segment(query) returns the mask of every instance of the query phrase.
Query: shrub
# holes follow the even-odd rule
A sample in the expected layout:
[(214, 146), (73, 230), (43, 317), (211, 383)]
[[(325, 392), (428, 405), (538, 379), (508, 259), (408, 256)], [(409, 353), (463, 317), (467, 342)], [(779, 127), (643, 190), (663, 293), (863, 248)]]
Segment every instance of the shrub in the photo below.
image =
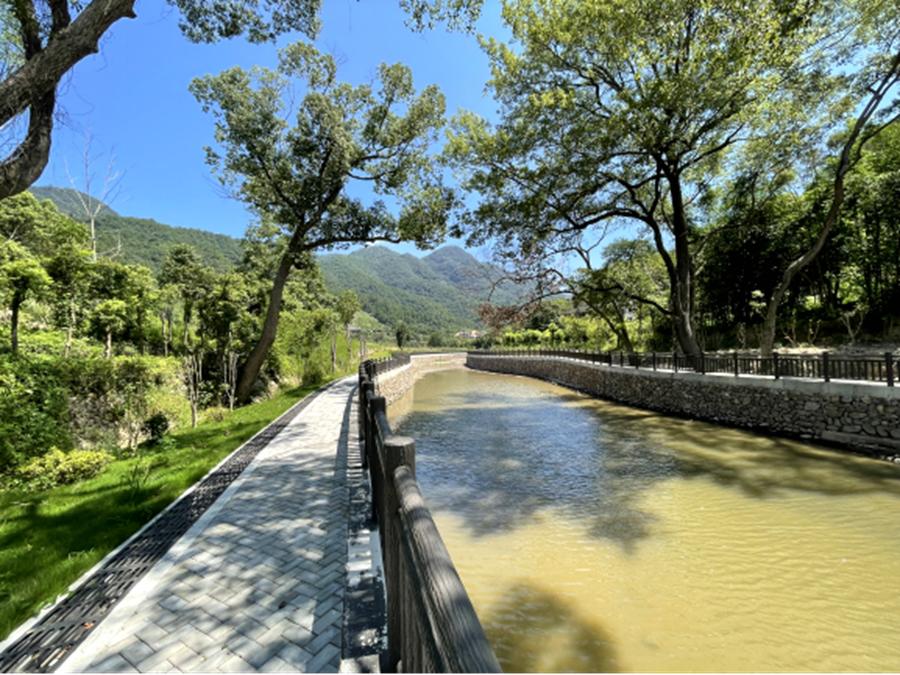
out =
[(104, 451), (74, 450), (67, 453), (54, 447), (43, 456), (33, 459), (19, 469), (19, 475), (25, 481), (39, 488), (48, 488), (58, 485), (67, 484), (95, 476), (111, 461), (112, 457)]
[(222, 422), (228, 415), (230, 411), (226, 408), (221, 406), (215, 406), (208, 408), (202, 412), (202, 420), (208, 422)]
[(303, 379), (303, 384), (315, 386), (320, 384), (326, 380), (325, 365), (318, 361), (307, 361), (304, 368)]
[(49, 357), (17, 358), (0, 356), (0, 473), (11, 474), (16, 467), (38, 455), (47, 448), (55, 446), (65, 448), (73, 446), (68, 423), (68, 391), (60, 375), (56, 358)]
[(169, 430), (170, 424), (167, 416), (161, 412), (157, 413), (146, 419), (142, 426), (143, 432), (149, 436), (149, 441), (154, 444), (158, 444)]

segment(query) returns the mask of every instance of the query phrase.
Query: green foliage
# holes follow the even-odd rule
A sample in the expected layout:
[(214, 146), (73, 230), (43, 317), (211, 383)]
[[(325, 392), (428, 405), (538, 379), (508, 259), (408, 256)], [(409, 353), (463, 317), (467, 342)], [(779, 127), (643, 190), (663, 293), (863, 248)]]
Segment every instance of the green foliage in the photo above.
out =
[(142, 430), (148, 437), (148, 441), (152, 444), (158, 444), (169, 430), (170, 424), (168, 417), (162, 412), (157, 412), (145, 420), (142, 426)]
[(50, 447), (57, 446), (66, 449), (72, 447), (72, 434), (69, 426), (68, 389), (65, 375), (60, 369), (56, 358), (44, 356), (32, 358), (9, 358), (0, 356), (0, 474), (9, 473), (16, 467)]
[(448, 332), (472, 328), (480, 324), (477, 312), (479, 306), (490, 299), (497, 304), (511, 304), (519, 301), (527, 289), (505, 282), (492, 289), (500, 275), (500, 269), (481, 263), (460, 248), (445, 246), (421, 258), (397, 253), (382, 246), (371, 246), (345, 255), (326, 255), (318, 258), (326, 286), (334, 292), (344, 289), (353, 290), (359, 297), (363, 308), (384, 325), (395, 325), (401, 321), (405, 322), (413, 333), (425, 335), (437, 331)]
[(47, 453), (28, 462), (18, 470), (18, 474), (21, 479), (36, 489), (47, 489), (54, 486), (68, 484), (96, 476), (113, 459), (107, 452), (86, 450), (72, 450), (68, 452), (64, 452), (54, 447)]
[(404, 345), (410, 338), (410, 333), (408, 328), (404, 322), (400, 322), (395, 328), (395, 338), (398, 348), (402, 349)]
[[(160, 272), (167, 251), (178, 245), (190, 245), (195, 249), (204, 263), (220, 273), (235, 268), (241, 257), (241, 245), (240, 240), (224, 235), (202, 230), (163, 224), (154, 220), (122, 216), (104, 205), (96, 221), (99, 254), (116, 254), (118, 260), (130, 264), (144, 265), (155, 272)], [(53, 187), (32, 187), (30, 192), (39, 198), (51, 200), (61, 212), (76, 220), (84, 219), (84, 214), (73, 189)]]

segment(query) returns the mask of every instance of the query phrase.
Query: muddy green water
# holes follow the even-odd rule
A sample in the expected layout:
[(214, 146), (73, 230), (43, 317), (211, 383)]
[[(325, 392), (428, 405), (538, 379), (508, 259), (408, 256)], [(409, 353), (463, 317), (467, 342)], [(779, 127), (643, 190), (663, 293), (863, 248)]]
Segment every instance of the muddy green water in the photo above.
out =
[(604, 403), (534, 379), (458, 370), (428, 374), (389, 412), (399, 430), (417, 439), (417, 473), (423, 492), (505, 671), (900, 671), (900, 467), (826, 449)]

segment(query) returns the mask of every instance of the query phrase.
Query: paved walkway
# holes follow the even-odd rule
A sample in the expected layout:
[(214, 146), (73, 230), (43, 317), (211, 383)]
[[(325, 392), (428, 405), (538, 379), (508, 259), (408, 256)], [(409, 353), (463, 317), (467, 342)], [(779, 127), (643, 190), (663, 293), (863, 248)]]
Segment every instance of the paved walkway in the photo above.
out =
[(134, 588), (62, 665), (60, 672), (100, 671), (151, 672), (189, 671), (222, 672), (337, 672), (341, 658), (341, 631), (347, 555), (347, 487), (345, 483), (348, 438), (356, 435), (356, 423), (350, 423), (350, 398), (356, 378), (345, 378), (324, 391), (263, 449), (238, 479)]

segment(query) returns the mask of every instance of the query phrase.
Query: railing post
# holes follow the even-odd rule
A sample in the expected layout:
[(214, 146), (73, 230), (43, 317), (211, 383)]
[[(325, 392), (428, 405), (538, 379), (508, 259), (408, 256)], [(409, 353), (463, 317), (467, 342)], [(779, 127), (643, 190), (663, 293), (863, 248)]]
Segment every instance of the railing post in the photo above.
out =
[(778, 352), (773, 350), (772, 354), (773, 364), (773, 369), (774, 379), (780, 379), (779, 367)]
[(386, 484), (389, 480), (385, 467), (381, 465), (382, 457), (378, 454), (377, 444), (376, 421), (378, 413), (386, 414), (386, 398), (374, 395), (369, 397), (368, 414), (367, 452), (370, 456), (370, 461), (376, 469), (371, 477), (373, 494), (372, 499), (373, 518), (379, 523), (384, 517)]
[(360, 411), (363, 421), (363, 438), (364, 444), (362, 462), (363, 469), (368, 468), (369, 464), (370, 454), (372, 450), (372, 433), (368, 405), (370, 391), (374, 397), (374, 383), (367, 379), (360, 385)]
[(739, 359), (738, 352), (734, 350), (733, 355), (733, 365), (734, 373), (735, 377), (739, 377)]
[(678, 356), (677, 351), (673, 351), (672, 355), (673, 357), (673, 370), (676, 374), (678, 371)]
[(387, 590), (388, 648), (387, 650), (388, 672), (396, 672), (407, 636), (403, 635), (402, 579), (400, 577), (400, 558), (403, 554), (401, 547), (401, 525), (399, 511), (399, 500), (393, 475), (400, 466), (405, 465), (415, 474), (415, 444), (412, 438), (401, 436), (390, 436), (384, 440), (385, 484), (385, 522), (380, 523), (384, 536), (384, 559)]
[(699, 354), (700, 366), (700, 372), (701, 374), (705, 374), (706, 370), (705, 365), (705, 353), (702, 349)]
[(620, 350), (619, 353), (619, 365), (620, 367), (624, 367), (624, 352)]
[(655, 371), (657, 370), (657, 355), (655, 351), (653, 351), (652, 354), (652, 370)]
[(892, 352), (885, 352), (885, 358), (886, 374), (887, 386), (892, 387), (894, 386), (894, 361)]
[(825, 351), (821, 354), (822, 358), (822, 375), (825, 382), (830, 382), (830, 357), (829, 352)]

